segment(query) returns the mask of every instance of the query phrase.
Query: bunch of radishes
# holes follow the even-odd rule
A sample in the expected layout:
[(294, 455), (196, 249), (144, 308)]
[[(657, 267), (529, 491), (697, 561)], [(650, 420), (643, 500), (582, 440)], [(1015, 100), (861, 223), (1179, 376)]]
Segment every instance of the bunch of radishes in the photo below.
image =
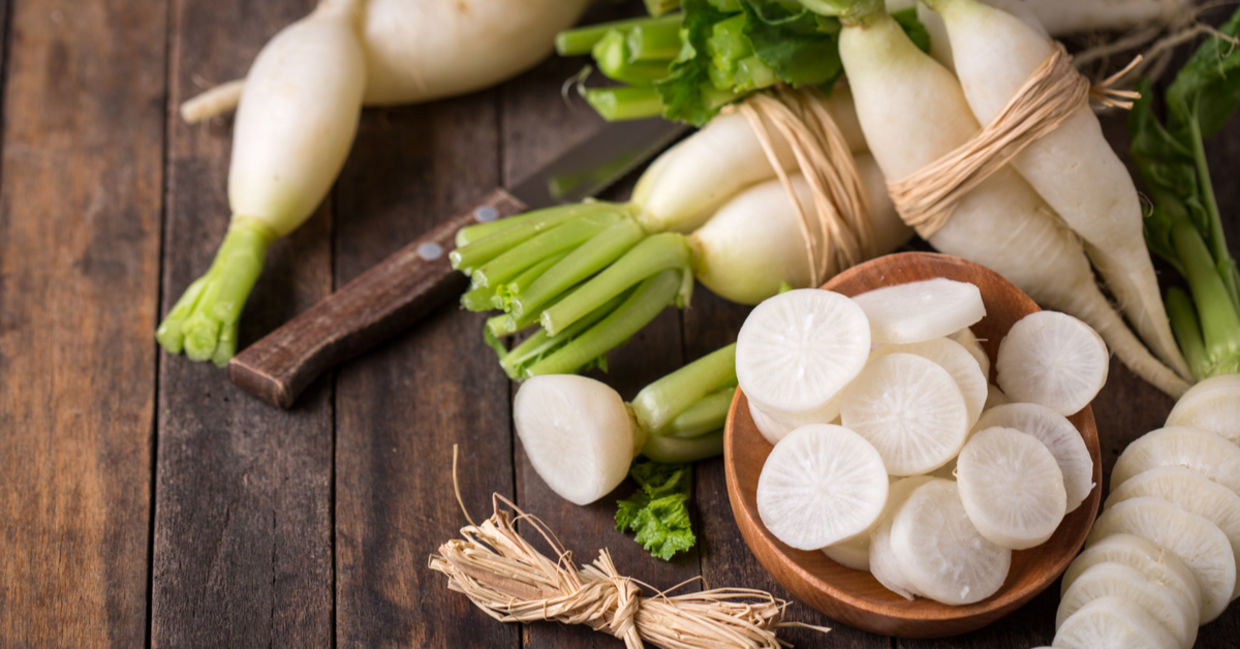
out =
[[(759, 515), (769, 531), (789, 547), (822, 551), (842, 565), (871, 572), (884, 586), (905, 597), (925, 596), (947, 604), (967, 604), (990, 597), (1006, 580), (1012, 551), (1043, 544), (1092, 490), (1093, 462), (1081, 435), (1065, 417), (1085, 407), (1105, 383), (1109, 355), (1100, 337), (1081, 321), (1059, 312), (1036, 312), (1018, 320), (1000, 343), (995, 370), (1005, 397), (988, 383), (989, 361), (968, 328), (986, 314), (976, 286), (943, 278), (890, 286), (850, 298), (824, 290), (789, 291), (759, 305), (745, 321), (737, 342), (737, 376), (757, 427), (774, 446), (761, 471), (756, 496)], [(1026, 401), (985, 408), (989, 397)]]

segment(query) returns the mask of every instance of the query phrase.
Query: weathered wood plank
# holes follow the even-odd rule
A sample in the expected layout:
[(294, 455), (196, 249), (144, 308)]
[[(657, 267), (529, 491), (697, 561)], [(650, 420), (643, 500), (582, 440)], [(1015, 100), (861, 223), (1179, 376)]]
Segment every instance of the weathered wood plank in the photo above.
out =
[[(491, 621), (459, 594), (448, 591), (443, 576), (427, 569), (427, 558), (443, 542), (456, 536), (464, 521), (453, 492), (451, 465), (453, 444), (461, 446), (461, 496), (477, 521), (489, 515), (491, 492), (513, 493), (506, 382), (481, 336), (482, 318), (450, 304), (433, 311), (409, 332), (342, 367), (337, 373), (336, 530), (337, 555), (338, 647), (479, 646), (514, 646), (516, 630)], [(338, 217), (335, 241), (337, 285), (342, 285), (493, 188), (499, 179), (496, 97), (492, 91), (425, 105), (366, 112), (354, 150), (334, 193)]]
[(114, 1), (89, 3), (0, 1), (0, 15), (11, 16), (4, 95), (0, 204), (0, 647), (141, 647), (145, 636), (148, 538), (155, 367), (151, 331), (156, 315), (165, 86), (165, 8)]
[[(330, 646), (332, 630), (331, 460), (332, 426), (329, 382), (316, 382), (293, 411), (283, 412), (245, 394), (229, 382), (223, 369), (164, 354), (160, 365), (156, 502), (154, 535), (151, 639), (153, 647), (245, 646)], [(169, 119), (168, 186), (162, 302), (167, 309), (191, 280), (206, 270), (226, 228), (229, 214), (225, 192), (232, 120), (225, 116), (201, 125), (187, 125), (173, 112)], [(208, 85), (243, 75), (260, 46), (282, 26), (308, 12), (313, 0), (258, 4), (236, 1), (186, 0), (173, 3), (169, 110)], [(330, 211), (324, 206), (303, 228), (270, 248), (264, 273), (252, 294), (242, 322), (240, 346), (245, 346), (331, 291)]]

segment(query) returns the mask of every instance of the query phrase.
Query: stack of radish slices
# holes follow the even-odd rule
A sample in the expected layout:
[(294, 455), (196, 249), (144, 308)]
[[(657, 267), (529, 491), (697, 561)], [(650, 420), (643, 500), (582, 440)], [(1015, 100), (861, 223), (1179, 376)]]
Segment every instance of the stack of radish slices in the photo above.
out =
[(1143, 435), (1127, 447), (1112, 470), (1110, 494), (1082, 552), (1065, 572), (1054, 646), (1069, 648), (1123, 647), (1127, 649), (1192, 647), (1199, 625), (1214, 620), (1239, 593), (1237, 558), (1240, 554), (1240, 441), (1240, 375), (1223, 375), (1204, 380), (1188, 391), (1173, 408), (1164, 427)]
[(1042, 544), (1091, 491), (1092, 461), (1082, 437), (1066, 417), (1087, 405), (1105, 383), (1109, 355), (1098, 334), (1072, 316), (1042, 311), (1019, 320), (1000, 343), (995, 367), (999, 388), (988, 384), (989, 360), (969, 328), (986, 314), (979, 289), (971, 283), (936, 279), (886, 287), (850, 298), (834, 292), (812, 289), (789, 291), (761, 303), (739, 331), (736, 355), (738, 380), (758, 429), (774, 446), (760, 473), (756, 495), (759, 516), (772, 535), (795, 549), (823, 551), (842, 566), (871, 571), (880, 584), (905, 597), (923, 596), (951, 605), (979, 602), (998, 590), (1007, 577), (1012, 551)]

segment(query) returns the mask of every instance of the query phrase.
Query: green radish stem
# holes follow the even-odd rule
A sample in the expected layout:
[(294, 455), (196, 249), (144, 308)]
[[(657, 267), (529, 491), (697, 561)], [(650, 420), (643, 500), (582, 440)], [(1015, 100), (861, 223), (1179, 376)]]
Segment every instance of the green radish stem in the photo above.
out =
[(680, 32), (681, 17), (677, 15), (638, 24), (632, 27), (626, 35), (627, 45), (630, 56), (634, 61), (663, 61), (665, 65), (678, 55), (682, 47)]
[(615, 223), (569, 253), (562, 259), (535, 279), (523, 290), (518, 286), (513, 287), (508, 310), (512, 315), (519, 318), (524, 314), (536, 312), (562, 293), (610, 264), (643, 239), (647, 234), (634, 220), (626, 219)]
[(646, 386), (631, 402), (637, 420), (647, 431), (660, 431), (666, 428), (675, 417), (703, 398), (727, 385), (735, 384), (735, 344), (731, 344), (713, 352), (682, 368)]
[(574, 219), (579, 219), (595, 213), (605, 213), (614, 210), (610, 205), (598, 203), (584, 203), (543, 209), (504, 219), (470, 226), (457, 233), (457, 248), (448, 254), (453, 268), (468, 274), (501, 254), (541, 233), (545, 232)]
[(552, 255), (518, 275), (514, 280), (498, 287), (491, 297), (491, 307), (499, 310), (508, 311), (512, 308), (515, 299), (525, 291), (545, 273), (555, 266), (571, 253), (563, 253), (556, 255)]
[(637, 86), (621, 86), (617, 87), (591, 88), (582, 90), (582, 95), (593, 109), (606, 121), (621, 121), (648, 118), (658, 116), (662, 110), (662, 100), (657, 90), (651, 87)]
[[(1186, 222), (1179, 222), (1172, 230), (1172, 241), (1180, 260), (1181, 269), (1200, 314), (1199, 319), (1190, 305), (1179, 304), (1171, 315), (1172, 323), (1183, 348), (1185, 342), (1193, 348), (1190, 361), (1194, 376), (1199, 379), (1219, 374), (1240, 372), (1240, 319), (1229, 296), (1229, 288), (1211, 260), (1211, 254), (1195, 227)], [(1184, 295), (1181, 291), (1176, 299), (1184, 299)], [(1189, 349), (1185, 349), (1185, 354), (1190, 355)]]
[(617, 30), (609, 32), (593, 46), (592, 55), (601, 72), (611, 79), (624, 83), (639, 85), (649, 85), (667, 74), (670, 60), (636, 60), (629, 48), (629, 41), (625, 34)]
[(675, 438), (693, 438), (711, 431), (722, 429), (736, 389), (734, 385), (720, 389), (701, 398), (655, 433), (660, 436)]
[[(501, 366), (510, 379), (517, 380), (529, 378), (528, 369), (538, 361), (549, 356), (614, 311), (629, 298), (631, 290), (612, 299), (556, 336), (552, 336), (540, 328), (508, 352), (497, 347)], [(498, 340), (498, 336), (493, 336), (491, 328), (486, 328), (486, 335), (493, 340)], [(587, 359), (582, 363), (583, 367), (596, 359)]]
[(597, 43), (613, 31), (625, 33), (634, 28), (671, 26), (678, 27), (682, 17), (678, 14), (673, 16), (645, 17), (620, 20), (581, 27), (560, 32), (555, 36), (555, 52), (561, 56), (577, 56), (590, 53)]
[(471, 278), (475, 286), (500, 286), (547, 256), (571, 250), (604, 230), (623, 217), (615, 211), (600, 211), (588, 213), (542, 232), (491, 259), (472, 271)]

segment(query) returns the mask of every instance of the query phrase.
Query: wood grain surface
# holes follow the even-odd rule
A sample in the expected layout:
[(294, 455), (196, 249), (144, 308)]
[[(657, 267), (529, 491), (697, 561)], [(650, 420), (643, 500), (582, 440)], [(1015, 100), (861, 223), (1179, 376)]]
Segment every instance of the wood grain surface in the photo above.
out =
[[(0, 647), (619, 647), (614, 639), (559, 625), (506, 626), (485, 616), (426, 567), (427, 556), (464, 524), (451, 483), (452, 448), (459, 445), (462, 501), (475, 520), (487, 516), (492, 491), (505, 494), (549, 523), (581, 560), (609, 546), (620, 569), (662, 589), (700, 575), (686, 587), (749, 585), (787, 597), (745, 547), (729, 510), (720, 460), (702, 462), (695, 470), (693, 512), (699, 549), (668, 564), (652, 558), (613, 526), (610, 501), (582, 509), (563, 503), (545, 488), (514, 442), (510, 413), (512, 389), (480, 335), (483, 317), (446, 304), (397, 337), (312, 382), (289, 412), (274, 408), (242, 392), (217, 368), (161, 353), (153, 340), (156, 323), (189, 282), (206, 270), (228, 223), (226, 184), (232, 120), (227, 116), (188, 126), (176, 113), (179, 102), (216, 83), (241, 77), (261, 45), (281, 27), (309, 11), (315, 0), (172, 0), (168, 2), (0, 0), (0, 118)], [(551, 60), (496, 88), (425, 105), (364, 111), (356, 144), (332, 193), (307, 224), (272, 248), (241, 323), (241, 347), (254, 342), (497, 185), (512, 182), (600, 126), (575, 95), (560, 90), (583, 60)], [(655, 377), (731, 341), (746, 311), (698, 289), (690, 309), (665, 313), (612, 358), (608, 380), (627, 398)], [(798, 645), (858, 649), (1025, 648), (1050, 642), (1057, 596), (1055, 586), (995, 625), (962, 636), (928, 641), (895, 640), (845, 626), (795, 602), (788, 618), (835, 628), (829, 635), (789, 628), (785, 637)], [(1095, 403), (1105, 478), (1123, 446), (1164, 419), (1170, 401), (1114, 363), (1109, 382)], [(1240, 227), (1240, 185), (1230, 182), (1240, 159), (1239, 122), (1209, 144), (1220, 201), (1233, 236)], [(1240, 610), (1234, 609), (1201, 630), (1198, 647), (1231, 647), (1240, 631)], [(639, 11), (638, 2), (592, 8), (590, 22)], [(1122, 125), (1112, 118), (1107, 133), (1122, 147)]]

